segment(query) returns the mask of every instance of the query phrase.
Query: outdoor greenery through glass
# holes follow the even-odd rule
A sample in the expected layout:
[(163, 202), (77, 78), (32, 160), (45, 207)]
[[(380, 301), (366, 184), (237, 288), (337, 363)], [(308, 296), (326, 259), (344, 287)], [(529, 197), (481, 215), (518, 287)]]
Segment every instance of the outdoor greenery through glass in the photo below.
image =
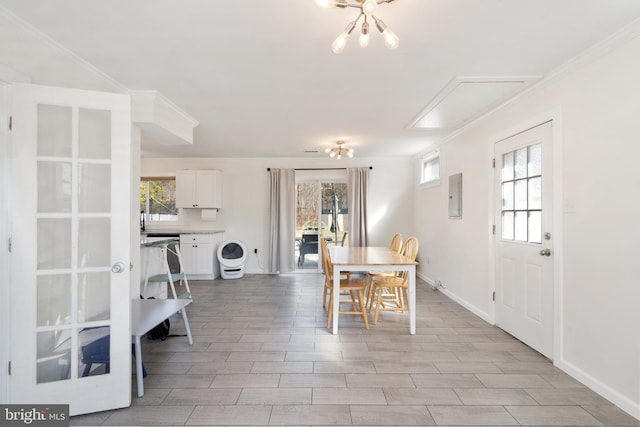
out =
[(146, 220), (151, 221), (166, 221), (177, 220), (178, 213), (178, 209), (175, 205), (175, 199), (176, 183), (175, 179), (165, 178), (167, 179), (146, 179), (142, 178), (140, 184), (140, 211), (145, 213)]

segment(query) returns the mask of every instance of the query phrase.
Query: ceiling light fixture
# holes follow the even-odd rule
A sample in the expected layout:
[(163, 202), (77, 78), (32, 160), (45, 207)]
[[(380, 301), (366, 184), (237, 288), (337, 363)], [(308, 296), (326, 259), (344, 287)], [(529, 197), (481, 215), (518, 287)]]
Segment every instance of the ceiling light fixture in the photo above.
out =
[(346, 154), (348, 157), (352, 158), (354, 154), (354, 150), (350, 148), (346, 148), (346, 145), (344, 141), (337, 141), (338, 147), (330, 148), (326, 148), (324, 152), (329, 153), (329, 156), (333, 158), (341, 159), (342, 154)]
[(383, 36), (386, 46), (390, 49), (396, 49), (399, 44), (399, 39), (397, 35), (387, 27), (385, 23), (374, 15), (379, 5), (383, 3), (390, 3), (396, 0), (314, 0), (317, 6), (325, 8), (345, 8), (350, 7), (360, 9), (360, 15), (353, 21), (349, 22), (345, 29), (332, 43), (332, 49), (334, 53), (338, 54), (343, 51), (350, 35), (352, 33), (361, 17), (364, 17), (359, 40), (359, 44), (363, 48), (367, 47), (369, 43), (369, 26), (368, 19), (373, 19), (377, 28)]

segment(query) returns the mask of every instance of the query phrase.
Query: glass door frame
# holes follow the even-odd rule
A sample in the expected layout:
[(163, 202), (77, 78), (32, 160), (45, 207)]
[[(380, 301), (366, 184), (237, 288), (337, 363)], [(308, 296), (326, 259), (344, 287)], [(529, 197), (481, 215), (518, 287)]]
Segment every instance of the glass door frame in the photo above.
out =
[[(325, 225), (323, 221), (322, 204), (323, 196), (323, 184), (343, 184), (346, 186), (347, 181), (346, 176), (346, 170), (322, 170), (314, 171), (313, 176), (305, 176), (306, 174), (299, 174), (297, 170), (295, 183), (296, 187), (296, 223), (293, 225), (296, 230), (296, 245), (300, 246), (301, 240), (298, 235), (297, 231), (298, 223), (297, 218), (298, 200), (297, 193), (298, 185), (303, 184), (315, 184), (316, 188), (316, 211), (314, 220), (317, 224), (317, 232), (318, 236), (323, 236), (326, 228), (332, 226), (328, 223)], [(296, 254), (296, 273), (317, 273), (322, 272), (322, 264), (321, 251), (318, 250), (317, 266), (315, 269), (311, 268), (306, 268), (298, 262), (299, 258), (299, 249), (293, 252)], [(338, 240), (332, 242), (338, 244)], [(336, 172), (343, 172), (341, 173), (336, 174)]]

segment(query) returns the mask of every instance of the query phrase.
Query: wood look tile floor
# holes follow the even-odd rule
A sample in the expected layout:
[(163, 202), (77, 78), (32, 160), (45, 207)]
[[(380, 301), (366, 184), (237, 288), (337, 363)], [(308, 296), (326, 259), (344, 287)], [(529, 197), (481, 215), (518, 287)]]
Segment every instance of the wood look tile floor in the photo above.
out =
[[(187, 308), (195, 345), (189, 346), (185, 336), (174, 336), (163, 342), (143, 340), (144, 362), (148, 375), (145, 381), (145, 396), (136, 398), (135, 374), (132, 378), (132, 405), (128, 408), (72, 417), (70, 425), (187, 425), (210, 426), (253, 425), (319, 426), (382, 425), (494, 426), (515, 425), (538, 426), (640, 426), (639, 422), (555, 367), (541, 355), (499, 329), (492, 326), (418, 279), (417, 296), (417, 334), (409, 336), (407, 315), (383, 312), (379, 323), (365, 330), (360, 317), (343, 315), (340, 319), (340, 335), (334, 336), (326, 328), (326, 311), (322, 307), (322, 276), (317, 274), (292, 275), (247, 275), (239, 280), (191, 281), (194, 303)], [(184, 334), (181, 319), (174, 317), (171, 322), (173, 334)]]

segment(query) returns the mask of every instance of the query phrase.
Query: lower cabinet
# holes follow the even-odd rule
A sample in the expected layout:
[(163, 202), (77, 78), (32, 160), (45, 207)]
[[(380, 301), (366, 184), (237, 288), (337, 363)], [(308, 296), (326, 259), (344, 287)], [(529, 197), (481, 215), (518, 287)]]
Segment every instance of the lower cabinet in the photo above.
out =
[(180, 234), (180, 248), (184, 272), (189, 276), (208, 276), (209, 279), (214, 278), (219, 276), (219, 268), (216, 257), (216, 252), (219, 242), (214, 233), (207, 234)]

